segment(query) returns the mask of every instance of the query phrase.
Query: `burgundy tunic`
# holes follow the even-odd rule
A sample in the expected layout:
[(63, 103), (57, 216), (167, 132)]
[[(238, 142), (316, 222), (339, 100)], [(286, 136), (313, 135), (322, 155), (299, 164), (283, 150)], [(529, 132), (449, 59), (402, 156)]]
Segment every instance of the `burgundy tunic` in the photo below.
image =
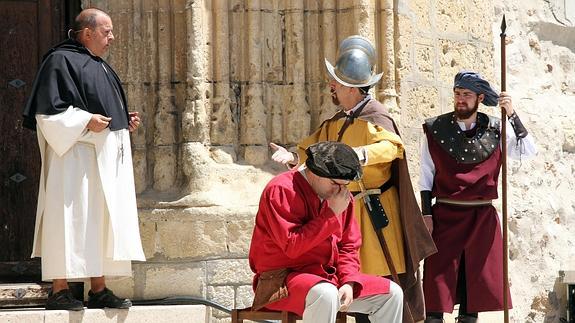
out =
[(254, 291), (260, 273), (276, 269), (287, 268), (291, 271), (285, 279), (289, 296), (267, 306), (268, 309), (285, 310), (302, 315), (305, 307), (305, 298), (310, 288), (322, 281), (329, 282), (339, 287), (348, 282), (354, 282), (354, 298), (389, 293), (389, 279), (359, 273), (359, 256), (358, 251), (361, 244), (361, 235), (353, 214), (353, 202), (343, 213), (341, 217), (334, 214), (326, 201), (321, 201), (306, 179), (298, 171), (294, 170), (279, 175), (271, 180), (262, 193), (252, 238), (249, 255), (250, 267), (255, 274), (254, 281)]
[[(502, 237), (498, 215), (493, 205), (471, 206), (459, 206), (437, 203), (433, 207), (433, 239), (438, 249), (437, 253), (427, 258), (424, 267), (424, 292), (427, 312), (452, 312), (455, 304), (460, 302), (461, 296), (456, 294), (459, 265), (462, 256), (465, 256), (465, 267), (467, 295), (467, 312), (477, 312), (503, 310)], [(430, 154), (435, 166), (435, 174), (432, 192), (433, 197), (461, 200), (488, 200), (497, 198), (497, 183), (501, 161), (501, 149), (497, 148), (486, 160), (475, 164), (467, 164), (459, 163), (442, 148), (426, 130)], [(475, 128), (466, 132), (469, 136), (474, 134)], [(509, 307), (511, 309), (511, 299), (509, 295)]]

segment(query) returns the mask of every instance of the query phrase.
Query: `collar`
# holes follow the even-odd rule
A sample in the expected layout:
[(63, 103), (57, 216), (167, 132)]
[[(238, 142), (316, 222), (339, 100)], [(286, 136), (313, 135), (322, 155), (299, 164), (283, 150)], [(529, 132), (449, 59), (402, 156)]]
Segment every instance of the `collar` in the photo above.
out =
[(457, 121), (458, 126), (459, 124), (460, 129), (464, 131), (473, 129), (476, 125), (476, 124), (474, 121), (471, 125), (469, 129), (466, 129), (465, 123), (461, 121)]
[(359, 102), (351, 109), (347, 111), (343, 110), (343, 111), (346, 115), (350, 115), (356, 111), (363, 103), (372, 99), (371, 94), (369, 94), (365, 96), (364, 99)]

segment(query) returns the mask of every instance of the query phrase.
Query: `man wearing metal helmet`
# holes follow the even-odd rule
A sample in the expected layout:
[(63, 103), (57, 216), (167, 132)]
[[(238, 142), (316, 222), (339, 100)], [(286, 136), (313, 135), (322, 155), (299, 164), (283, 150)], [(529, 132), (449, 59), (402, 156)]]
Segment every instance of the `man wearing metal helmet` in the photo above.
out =
[[(499, 96), (477, 72), (462, 71), (455, 76), (454, 89), (454, 111), (426, 120), (423, 127), (425, 133), (421, 149), (421, 169), (420, 184), (422, 208), (425, 220), (437, 246), (438, 253), (426, 259), (424, 267), (424, 289), (427, 314), (426, 323), (443, 323), (443, 312), (453, 312), (454, 304), (459, 303), (458, 322), (477, 322), (478, 312), (503, 310), (502, 239), (498, 215), (491, 202), (498, 197), (497, 184), (501, 161), (500, 120), (477, 111), (480, 102), (488, 106), (500, 105), (507, 112), (509, 128), (514, 131), (507, 131), (507, 146), (508, 156), (513, 158), (534, 156), (536, 151), (533, 141), (514, 110), (510, 96), (503, 91)], [(435, 206), (430, 205), (432, 198), (436, 198)]]
[[(385, 242), (389, 251), (388, 255), (398, 274), (408, 307), (404, 308), (404, 322), (411, 322), (424, 319), (425, 315), (421, 285), (418, 273), (419, 262), (426, 257), (435, 252), (435, 247), (422, 219), (420, 210), (415, 198), (409, 177), (403, 144), (393, 120), (382, 105), (368, 93), (369, 88), (375, 85), (382, 77), (382, 73), (376, 75), (375, 68), (376, 57), (374, 48), (366, 38), (359, 36), (351, 36), (343, 40), (339, 48), (335, 66), (325, 61), (328, 72), (332, 79), (329, 83), (333, 102), (341, 109), (333, 117), (323, 122), (319, 129), (298, 144), (298, 154), (293, 154), (274, 144), (270, 145), (277, 150), (271, 158), (285, 164), (305, 162), (306, 156), (303, 152), (312, 144), (324, 140), (340, 141), (354, 148), (362, 163), (364, 175), (363, 184), (367, 191), (362, 192), (359, 182), (351, 182), (347, 188), (355, 194), (358, 202), (354, 211), (361, 230), (363, 242), (360, 250), (361, 272), (382, 276), (390, 276), (391, 270), (383, 251)], [(376, 202), (387, 218), (388, 225), (382, 229), (384, 239), (380, 239), (373, 226), (365, 204), (365, 200)]]
[(365, 313), (375, 322), (400, 323), (402, 319), (403, 293), (398, 285), (382, 277), (360, 273), (358, 248), (361, 244), (361, 237), (354, 215), (353, 198), (345, 185), (362, 177), (360, 161), (352, 148), (340, 142), (320, 142), (308, 147), (305, 152), (307, 157), (306, 163), (298, 168), (279, 175), (270, 181), (262, 193), (252, 238), (249, 255), (250, 266), (255, 274), (254, 284), (255, 290), (253, 309), (265, 308), (275, 310), (285, 310), (302, 315), (304, 323), (334, 323), (338, 311)]

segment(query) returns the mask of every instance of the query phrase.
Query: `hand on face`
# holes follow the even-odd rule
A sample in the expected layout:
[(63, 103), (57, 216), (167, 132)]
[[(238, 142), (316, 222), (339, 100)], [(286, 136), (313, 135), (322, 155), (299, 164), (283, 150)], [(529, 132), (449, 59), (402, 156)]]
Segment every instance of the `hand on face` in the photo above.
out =
[(512, 115), (514, 110), (513, 111), (512, 99), (510, 95), (506, 92), (501, 92), (498, 101), (500, 107), (505, 110), (508, 117)]
[(333, 189), (336, 191), (330, 195), (330, 196), (326, 198), (329, 206), (335, 214), (339, 216), (343, 211), (347, 209), (351, 200), (351, 195), (349, 191), (345, 185), (331, 184), (339, 187)]

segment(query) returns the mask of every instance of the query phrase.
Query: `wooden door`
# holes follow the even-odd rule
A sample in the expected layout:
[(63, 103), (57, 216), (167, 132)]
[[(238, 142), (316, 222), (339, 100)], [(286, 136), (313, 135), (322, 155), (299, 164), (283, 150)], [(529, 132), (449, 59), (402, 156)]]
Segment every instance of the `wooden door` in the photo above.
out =
[(23, 1), (7, 0), (0, 0), (0, 160), (0, 282), (36, 281), (40, 279), (40, 270), (39, 259), (30, 259), (32, 248), (40, 167), (40, 156), (35, 132), (23, 128), (21, 114), (43, 55), (50, 48), (63, 39), (71, 18), (77, 14), (80, 7), (80, 1), (48, 0), (27, 0)]

